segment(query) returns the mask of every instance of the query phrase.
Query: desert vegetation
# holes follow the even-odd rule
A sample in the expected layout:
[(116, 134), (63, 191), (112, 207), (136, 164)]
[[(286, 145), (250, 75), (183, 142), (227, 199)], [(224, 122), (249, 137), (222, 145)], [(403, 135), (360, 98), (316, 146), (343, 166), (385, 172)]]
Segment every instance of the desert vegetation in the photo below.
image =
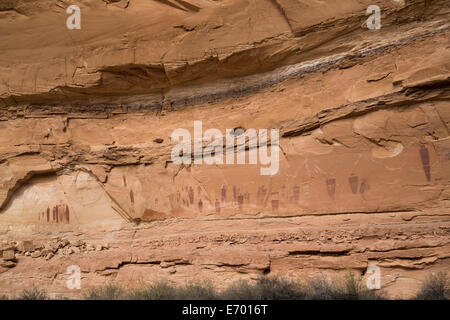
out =
[(424, 282), (421, 287), (415, 298), (415, 299), (420, 300), (450, 300), (450, 281), (446, 273), (441, 272), (436, 274), (430, 274)]
[[(117, 284), (111, 283), (92, 288), (83, 295), (83, 299), (90, 300), (373, 300), (390, 299), (380, 290), (369, 290), (361, 278), (350, 272), (341, 279), (331, 281), (324, 278), (313, 279), (308, 282), (300, 282), (278, 277), (262, 277), (253, 282), (242, 280), (233, 283), (225, 289), (217, 290), (211, 282), (190, 282), (183, 285), (175, 285), (162, 281), (148, 284), (144, 284), (132, 289), (126, 289)], [(430, 274), (423, 282), (413, 300), (450, 300), (450, 282), (447, 274), (442, 272), (437, 274)], [(32, 288), (24, 290), (10, 299), (25, 300), (45, 300), (50, 299), (46, 291), (33, 286)], [(8, 296), (0, 295), (0, 300), (8, 300)]]

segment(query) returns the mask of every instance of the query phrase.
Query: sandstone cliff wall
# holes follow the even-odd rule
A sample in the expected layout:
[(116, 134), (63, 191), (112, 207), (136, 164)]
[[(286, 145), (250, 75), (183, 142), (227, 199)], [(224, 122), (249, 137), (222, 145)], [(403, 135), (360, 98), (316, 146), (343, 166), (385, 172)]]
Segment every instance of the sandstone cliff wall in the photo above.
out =
[[(240, 278), (254, 279), (262, 275), (280, 275), (304, 279), (322, 274), (332, 277), (350, 268), (363, 273), (370, 264), (381, 267), (382, 288), (393, 296), (409, 297), (428, 273), (449, 270), (450, 165), (449, 50), (449, 0), (374, 1), (230, 0), (152, 1), (148, 0), (34, 1), (8, 0), (0, 4), (0, 197), (0, 252), (0, 292), (12, 293), (33, 282), (64, 295), (79, 296), (80, 292), (65, 288), (66, 266), (81, 266), (83, 289), (111, 280), (132, 286), (143, 280), (166, 279), (180, 283), (192, 278), (211, 279), (220, 286)], [(202, 120), (202, 129), (279, 129), (280, 162), (277, 175), (261, 175), (261, 165), (179, 165), (172, 162), (171, 153), (176, 143), (170, 139), (173, 131), (181, 127), (193, 133), (195, 121)], [(367, 6), (374, 4), (382, 9), (382, 29), (370, 30), (365, 27)], [(79, 4), (82, 14), (81, 30), (66, 29), (66, 6)]]

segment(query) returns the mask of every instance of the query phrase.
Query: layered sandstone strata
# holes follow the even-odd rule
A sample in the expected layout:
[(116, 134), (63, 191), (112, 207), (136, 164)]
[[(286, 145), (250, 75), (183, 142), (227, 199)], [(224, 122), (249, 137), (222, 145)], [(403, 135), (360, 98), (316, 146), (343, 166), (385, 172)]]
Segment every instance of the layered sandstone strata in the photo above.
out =
[[(61, 1), (10, 0), (0, 3), (0, 203), (0, 292), (13, 293), (34, 282), (54, 293), (77, 297), (81, 291), (67, 289), (65, 283), (67, 266), (80, 265), (83, 289), (112, 280), (131, 287), (141, 281), (164, 279), (181, 283), (191, 278), (212, 280), (220, 286), (240, 278), (280, 275), (303, 279), (324, 274), (330, 278), (350, 268), (363, 274), (370, 264), (381, 267), (382, 288), (395, 297), (412, 295), (428, 273), (449, 270), (450, 187), (449, 90), (449, 1), (404, 1), (346, 0), (333, 1), (273, 0)], [(179, 165), (172, 162), (171, 153), (176, 143), (170, 139), (172, 132), (180, 127), (193, 133), (194, 121), (202, 121), (203, 129), (280, 129), (280, 160), (277, 175), (260, 175), (262, 165)], [(81, 6), (81, 30), (67, 30), (65, 8), (72, 4)], [(366, 7), (375, 4), (382, 9), (381, 30), (366, 29)]]

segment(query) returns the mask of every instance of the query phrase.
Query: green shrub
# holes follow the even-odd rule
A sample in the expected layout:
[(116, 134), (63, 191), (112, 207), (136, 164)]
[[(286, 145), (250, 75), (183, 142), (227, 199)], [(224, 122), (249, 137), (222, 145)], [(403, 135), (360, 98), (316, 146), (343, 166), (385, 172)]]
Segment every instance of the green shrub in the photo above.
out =
[(199, 283), (195, 282), (191, 282), (183, 286), (175, 286), (165, 282), (156, 282), (156, 283), (144, 285), (126, 292), (119, 286), (111, 284), (96, 288), (91, 289), (84, 297), (85, 299), (92, 300), (119, 300), (123, 299), (140, 300), (211, 300), (218, 299), (217, 293), (210, 282), (203, 282)]
[(38, 289), (38, 288), (34, 286), (29, 289), (25, 289), (15, 298), (18, 300), (47, 300), (48, 298), (46, 291), (42, 289)]
[(144, 285), (139, 288), (131, 290), (127, 295), (127, 299), (136, 300), (172, 300), (176, 299), (177, 293), (175, 287), (166, 282), (157, 282), (150, 285)]
[(246, 281), (242, 280), (235, 282), (222, 292), (221, 295), (224, 299), (237, 300), (294, 300), (303, 299), (305, 295), (300, 284), (293, 281), (276, 277), (272, 278), (264, 277), (258, 278), (255, 284), (250, 284)]
[(90, 289), (88, 293), (83, 296), (85, 300), (117, 300), (124, 299), (125, 297), (125, 292), (122, 288), (121, 286), (113, 284), (107, 284), (103, 286)]
[(306, 299), (311, 300), (375, 300), (386, 299), (383, 295), (377, 291), (368, 289), (362, 278), (355, 275), (353, 272), (349, 271), (344, 276), (343, 280), (332, 282), (322, 278), (312, 280), (308, 283), (306, 293), (305, 291)]
[(428, 276), (424, 282), (419, 290), (418, 294), (416, 295), (415, 299), (420, 300), (450, 300), (450, 282), (446, 273), (442, 272), (437, 273), (439, 274), (432, 274)]
[(219, 298), (218, 294), (210, 281), (205, 281), (203, 282), (191, 282), (183, 286), (176, 289), (176, 299), (181, 300), (218, 300)]
[(329, 281), (324, 278), (315, 279), (310, 281), (306, 284), (306, 293), (305, 300), (336, 300), (341, 298), (341, 294), (335, 284)]
[(228, 288), (223, 291), (222, 290), (222, 295), (223, 299), (230, 300), (256, 300), (258, 299), (257, 294), (254, 289), (254, 286), (248, 283), (249, 282), (244, 280), (240, 280), (231, 284)]

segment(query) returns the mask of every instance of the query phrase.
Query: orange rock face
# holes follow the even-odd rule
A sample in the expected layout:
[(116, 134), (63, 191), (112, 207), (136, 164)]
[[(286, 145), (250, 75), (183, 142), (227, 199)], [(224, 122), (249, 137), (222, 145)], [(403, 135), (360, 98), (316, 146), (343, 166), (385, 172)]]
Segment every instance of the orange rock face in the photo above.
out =
[[(410, 297), (428, 273), (450, 270), (450, 126), (449, 1), (432, 0), (388, 1), (220, 0), (151, 0), (91, 1), (11, 0), (0, 3), (0, 242), (0, 293), (12, 294), (33, 283), (56, 295), (79, 297), (84, 290), (111, 280), (131, 287), (142, 281), (166, 280), (181, 283), (191, 279), (209, 279), (221, 287), (235, 280), (277, 275), (306, 279), (324, 274), (331, 278), (351, 268), (364, 275), (369, 265), (381, 268), (381, 288), (393, 297)], [(191, 136), (189, 163), (174, 162), (173, 151), (178, 145), (172, 134), (182, 129)], [(239, 143), (240, 130), (267, 132), (268, 153), (249, 139)], [(377, 5), (381, 10), (381, 29), (371, 30), (366, 25), (368, 6)], [(81, 269), (81, 289), (67, 289), (67, 267), (75, 265)], [(67, 29), (68, 5), (80, 6), (80, 29)], [(224, 134), (220, 146), (212, 152), (206, 134), (210, 128)], [(223, 151), (223, 163), (208, 164), (208, 157), (194, 161), (209, 149), (209, 160)], [(202, 135), (195, 134), (195, 123), (201, 121)], [(271, 165), (277, 166), (273, 174), (261, 174)], [(229, 156), (236, 160), (233, 165), (224, 159)], [(269, 133), (278, 129), (278, 139)], [(272, 163), (262, 160), (273, 155)]]

